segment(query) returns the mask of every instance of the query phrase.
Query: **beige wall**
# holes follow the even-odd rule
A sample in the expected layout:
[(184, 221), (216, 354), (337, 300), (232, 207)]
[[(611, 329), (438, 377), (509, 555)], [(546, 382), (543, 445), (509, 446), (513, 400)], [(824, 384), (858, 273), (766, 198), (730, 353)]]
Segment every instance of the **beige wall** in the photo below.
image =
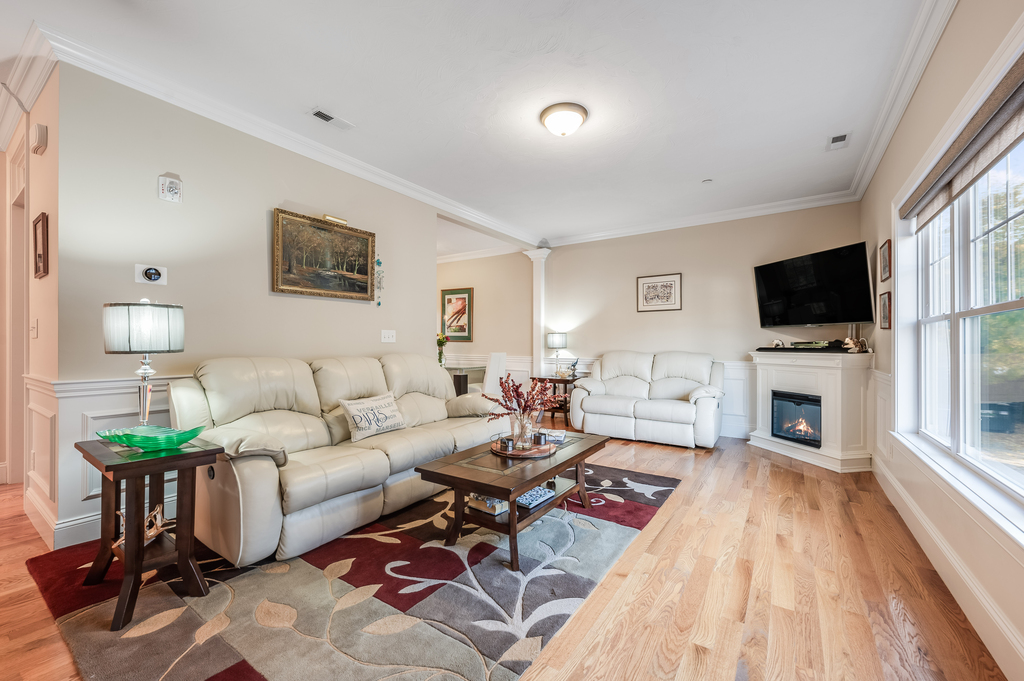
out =
[[(549, 330), (568, 332), (569, 352), (580, 357), (597, 357), (610, 350), (625, 349), (653, 352), (675, 349), (711, 353), (719, 360), (750, 360), (748, 352), (779, 337), (786, 341), (845, 338), (847, 326), (788, 329), (760, 329), (753, 275), (753, 266), (860, 241), (858, 203), (840, 205), (555, 248), (546, 262), (546, 317)], [(640, 313), (636, 312), (636, 277), (640, 276), (682, 272), (682, 311)]]
[(10, 334), (7, 324), (7, 278), (9, 269), (7, 247), (8, 238), (7, 233), (10, 214), (10, 204), (11, 200), (7, 165), (9, 158), (8, 153), (0, 151), (0, 263), (4, 263), (4, 269), (0, 274), (0, 328), (4, 329), (0, 337), (0, 484), (7, 484), (10, 480), (10, 464), (7, 443), (8, 439), (7, 402), (6, 398), (8, 377), (7, 366), (8, 339)]
[[(187, 350), (181, 354), (154, 357), (154, 367), (160, 375), (187, 374), (203, 359), (220, 356), (285, 355), (306, 359), (336, 355), (379, 355), (389, 352), (431, 353), (434, 348), (436, 211), (427, 205), (280, 148), (85, 71), (64, 64), (61, 75), (61, 100), (60, 379), (131, 377), (137, 359), (103, 354), (101, 307), (106, 302), (147, 299), (185, 305)], [(275, 206), (315, 216), (326, 213), (347, 218), (351, 226), (374, 232), (386, 274), (382, 307), (366, 302), (271, 293), (270, 273), (272, 214)], [(157, 177), (176, 172), (183, 180), (183, 203), (175, 204), (157, 199)], [(168, 286), (133, 283), (135, 263), (169, 267)], [(380, 344), (381, 329), (397, 330), (397, 344)]]
[(532, 330), (532, 261), (521, 253), (441, 264), (437, 264), (437, 281), (438, 293), (435, 297), (437, 314), (437, 328), (440, 329), (440, 293), (441, 289), (474, 288), (474, 340), (470, 342), (451, 342), (446, 349), (446, 355), (487, 354), (491, 352), (505, 352), (511, 356), (530, 356), (532, 352), (531, 336)]
[[(877, 252), (879, 245), (893, 236), (893, 202), (900, 203), (906, 197), (896, 196), (958, 105), (978, 77), (1024, 9), (1020, 0), (960, 0), (952, 15), (862, 201), (861, 239)], [(874, 328), (871, 340), (877, 354), (875, 368), (885, 373), (892, 373), (893, 331)], [(894, 280), (879, 284), (879, 292), (891, 291)]]
[(30, 334), (28, 371), (30, 375), (49, 380), (56, 380), (58, 376), (58, 290), (59, 284), (58, 267), (59, 222), (58, 207), (60, 65), (54, 69), (29, 115), (29, 126), (40, 124), (47, 126), (47, 147), (43, 155), (27, 154), (27, 197), (29, 238), (28, 243), (30, 255), (34, 247), (32, 222), (44, 211), (48, 217), (48, 238), (49, 246), (48, 275), (37, 280), (34, 276), (34, 266), (30, 260), (28, 276), (29, 296), (29, 326), (36, 325), (38, 330), (35, 338)]

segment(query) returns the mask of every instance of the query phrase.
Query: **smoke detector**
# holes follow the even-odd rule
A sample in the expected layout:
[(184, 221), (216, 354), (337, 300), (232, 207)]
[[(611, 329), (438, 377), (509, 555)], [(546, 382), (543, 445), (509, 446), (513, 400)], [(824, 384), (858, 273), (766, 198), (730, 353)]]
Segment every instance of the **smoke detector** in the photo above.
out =
[(353, 124), (345, 120), (334, 116), (319, 107), (316, 107), (308, 113), (314, 117), (322, 121), (342, 130), (349, 130), (355, 127)]
[(850, 133), (845, 133), (832, 136), (829, 137), (826, 147), (826, 151), (831, 151), (849, 147)]

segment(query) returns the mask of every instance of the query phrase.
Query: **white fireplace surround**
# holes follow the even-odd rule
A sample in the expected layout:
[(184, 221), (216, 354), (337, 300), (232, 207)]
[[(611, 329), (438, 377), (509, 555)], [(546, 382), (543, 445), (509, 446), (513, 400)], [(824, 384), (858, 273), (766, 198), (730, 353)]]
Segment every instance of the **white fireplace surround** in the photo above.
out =
[[(750, 435), (750, 444), (837, 472), (871, 471), (871, 453), (869, 448), (867, 410), (869, 373), (873, 365), (874, 354), (827, 353), (823, 352), (756, 352), (750, 352), (756, 367), (756, 428)], [(772, 390), (821, 396), (821, 449), (772, 436)]]

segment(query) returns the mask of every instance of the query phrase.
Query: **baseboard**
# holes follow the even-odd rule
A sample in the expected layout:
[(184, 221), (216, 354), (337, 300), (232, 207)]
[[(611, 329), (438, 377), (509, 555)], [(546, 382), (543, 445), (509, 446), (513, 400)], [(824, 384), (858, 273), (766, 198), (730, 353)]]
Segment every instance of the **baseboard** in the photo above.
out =
[(722, 421), (722, 426), (721, 435), (727, 437), (736, 438), (745, 440), (749, 439), (749, 434), (756, 429), (756, 423), (748, 423), (742, 418), (734, 418), (729, 415), (724, 415)]
[(839, 473), (847, 473), (868, 471), (872, 470), (872, 458), (869, 452), (848, 458), (839, 459), (774, 441), (749, 432), (749, 441), (751, 445), (777, 453)]
[(27, 516), (39, 535), (51, 550), (55, 548), (54, 535), (54, 528), (56, 524), (56, 519), (47, 507), (48, 500), (41, 499), (39, 493), (34, 487), (29, 486), (23, 497), (23, 508)]
[[(53, 530), (53, 548), (61, 548), (79, 544), (97, 539), (100, 535), (101, 512), (95, 512), (57, 522)], [(173, 494), (165, 498), (164, 504), (165, 516), (172, 518), (176, 517), (176, 498)]]
[[(875, 458), (873, 470), (877, 480), (920, 544), (931, 562), (952, 592), (959, 595), (957, 601), (965, 611), (972, 614), (971, 619), (975, 629), (988, 633), (985, 643), (995, 656), (997, 650), (1003, 653), (997, 660), (1007, 678), (1024, 678), (1024, 636), (1013, 624), (999, 605), (939, 530), (880, 458)], [(1004, 640), (997, 642), (991, 640), (992, 632), (997, 632)], [(974, 603), (964, 603), (964, 594), (968, 594), (974, 599)], [(987, 618), (989, 622), (977, 622), (979, 613)], [(1015, 659), (1007, 659), (1007, 654), (1015, 655)], [(956, 579), (960, 584), (949, 584)]]

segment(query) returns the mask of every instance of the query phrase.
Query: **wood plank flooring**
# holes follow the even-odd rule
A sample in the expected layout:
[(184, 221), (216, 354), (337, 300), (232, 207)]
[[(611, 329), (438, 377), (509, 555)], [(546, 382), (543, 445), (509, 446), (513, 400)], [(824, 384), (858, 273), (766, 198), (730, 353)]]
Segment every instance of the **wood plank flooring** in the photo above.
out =
[[(591, 463), (677, 477), (683, 483), (581, 607), (522, 677), (524, 681), (559, 679), (646, 679), (839, 681), (844, 680), (951, 681), (1006, 678), (870, 472), (839, 475), (749, 446), (745, 441), (723, 438), (715, 449), (682, 450), (653, 444), (612, 441)], [(69, 653), (23, 563), (47, 549), (22, 511), (21, 486), (0, 487), (0, 679), (79, 679)]]

